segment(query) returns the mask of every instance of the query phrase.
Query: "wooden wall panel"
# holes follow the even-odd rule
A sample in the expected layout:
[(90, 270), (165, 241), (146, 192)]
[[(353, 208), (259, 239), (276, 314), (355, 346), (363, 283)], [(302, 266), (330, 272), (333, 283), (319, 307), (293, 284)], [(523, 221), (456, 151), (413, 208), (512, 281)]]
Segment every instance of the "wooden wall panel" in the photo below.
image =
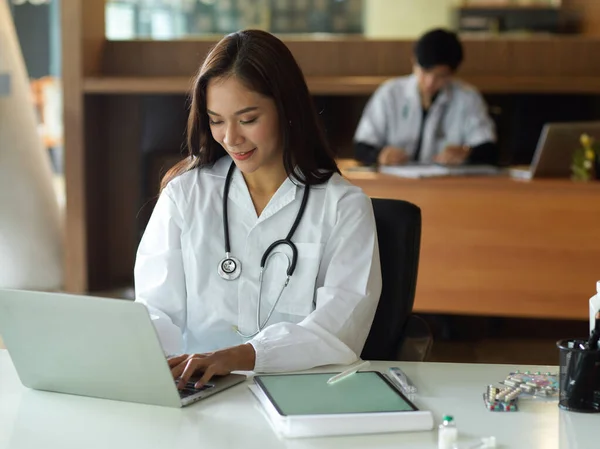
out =
[(131, 285), (135, 253), (138, 241), (136, 216), (140, 207), (140, 144), (141, 128), (140, 110), (141, 98), (137, 96), (88, 96), (86, 100), (86, 125), (87, 183), (88, 187), (87, 204), (88, 254), (89, 272), (88, 289), (92, 291), (111, 289), (115, 286)]
[[(600, 40), (584, 38), (579, 36), (562, 37), (503, 38), (463, 38), (466, 58), (459, 75), (467, 77), (490, 76), (518, 77), (527, 76), (596, 76), (600, 71), (600, 59), (595, 56), (600, 53)], [(354, 39), (319, 41), (286, 41), (307, 77), (334, 76), (395, 76), (410, 73), (411, 67), (412, 41), (378, 41), (355, 38)], [(214, 41), (185, 41), (171, 42), (134, 41), (130, 42), (107, 42), (103, 65), (103, 76), (145, 77), (193, 76), (210, 48), (214, 45)]]
[(85, 120), (83, 133), (84, 137), (85, 153), (84, 173), (85, 181), (85, 208), (84, 221), (86, 225), (86, 254), (87, 274), (84, 291), (95, 290), (100, 285), (104, 285), (107, 275), (108, 263), (107, 244), (109, 237), (107, 231), (110, 218), (107, 213), (107, 206), (109, 199), (107, 194), (108, 168), (108, 137), (114, 130), (104, 128), (98, 124), (106, 122), (108, 96), (86, 96), (84, 102)]
[(581, 31), (584, 35), (591, 36), (600, 36), (600, 0), (563, 0), (562, 3), (565, 13), (574, 15), (581, 25)]
[[(371, 41), (358, 38), (349, 38), (342, 40), (335, 39), (322, 41), (306, 40), (299, 41), (284, 40), (301, 66), (306, 76), (348, 76), (381, 75), (405, 73), (411, 69), (410, 58), (412, 43), (405, 41)], [(199, 40), (187, 41), (153, 41), (107, 42), (104, 57), (103, 74), (107, 76), (191, 76), (195, 74), (205, 57), (217, 41)]]
[(109, 257), (107, 285), (132, 285), (133, 266), (138, 242), (138, 226), (136, 217), (140, 208), (141, 178), (140, 174), (141, 110), (141, 96), (111, 96), (108, 105), (106, 118), (109, 122), (106, 129), (112, 130), (108, 140), (109, 146), (105, 150), (108, 154), (108, 195), (109, 199), (107, 213), (111, 220), (107, 223), (109, 240), (105, 242)]
[(88, 290), (88, 240), (89, 236), (88, 221), (88, 207), (91, 203), (85, 198), (90, 194), (89, 189), (85, 144), (86, 111), (84, 100), (84, 78), (100, 71), (105, 38), (104, 33), (104, 0), (62, 0), (61, 7), (63, 106), (64, 136), (64, 169), (66, 185), (65, 250), (65, 290), (72, 292), (84, 292)]
[[(83, 46), (83, 76), (89, 76), (94, 75), (99, 73), (101, 69), (102, 56), (106, 40), (105, 35), (105, 0), (81, 0), (82, 25), (81, 32), (82, 30)], [(67, 7), (61, 5), (61, 10)]]
[(64, 169), (66, 184), (65, 249), (65, 276), (64, 289), (73, 292), (84, 292), (87, 287), (87, 225), (85, 217), (86, 202), (85, 197), (85, 166), (83, 146), (84, 125), (83, 110), (83, 63), (82, 4), (81, 0), (63, 0), (61, 6), (62, 38), (62, 48), (63, 62), (62, 66), (64, 139), (65, 154), (64, 159)]

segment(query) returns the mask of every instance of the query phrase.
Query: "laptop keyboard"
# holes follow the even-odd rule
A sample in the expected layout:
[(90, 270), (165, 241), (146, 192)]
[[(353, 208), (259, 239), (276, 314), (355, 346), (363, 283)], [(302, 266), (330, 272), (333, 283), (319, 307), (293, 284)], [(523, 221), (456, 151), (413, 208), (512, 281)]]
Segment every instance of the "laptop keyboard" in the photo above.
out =
[[(214, 384), (206, 384), (200, 388), (194, 388), (195, 382), (188, 382), (183, 389), (179, 390), (180, 398), (182, 398), (183, 399), (202, 391), (207, 390), (214, 387)], [(175, 382), (177, 386), (178, 381), (175, 381)]]

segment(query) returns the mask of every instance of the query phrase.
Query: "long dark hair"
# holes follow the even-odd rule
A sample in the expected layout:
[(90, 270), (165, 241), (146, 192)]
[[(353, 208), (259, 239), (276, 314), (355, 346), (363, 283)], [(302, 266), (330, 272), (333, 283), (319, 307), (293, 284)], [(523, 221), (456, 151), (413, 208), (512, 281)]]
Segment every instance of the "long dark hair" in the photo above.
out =
[(280, 132), (283, 144), (283, 162), (287, 174), (303, 184), (312, 185), (326, 182), (334, 172), (339, 172), (333, 153), (327, 143), (302, 72), (290, 51), (279, 39), (269, 33), (258, 30), (244, 30), (226, 36), (210, 51), (196, 77), (191, 94), (191, 104), (187, 127), (187, 144), (189, 156), (170, 169), (162, 179), (161, 190), (175, 177), (195, 168), (211, 165), (227, 153), (212, 136), (207, 113), (206, 90), (210, 79), (233, 75), (249, 89), (274, 100), (278, 112)]

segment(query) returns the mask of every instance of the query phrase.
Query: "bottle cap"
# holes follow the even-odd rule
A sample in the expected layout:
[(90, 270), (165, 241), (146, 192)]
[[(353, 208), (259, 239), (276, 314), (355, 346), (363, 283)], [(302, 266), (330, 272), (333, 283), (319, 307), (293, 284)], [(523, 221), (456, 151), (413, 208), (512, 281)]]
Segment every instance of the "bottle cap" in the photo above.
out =
[(444, 415), (443, 417), (443, 421), (452, 422), (453, 420), (453, 416), (449, 415)]

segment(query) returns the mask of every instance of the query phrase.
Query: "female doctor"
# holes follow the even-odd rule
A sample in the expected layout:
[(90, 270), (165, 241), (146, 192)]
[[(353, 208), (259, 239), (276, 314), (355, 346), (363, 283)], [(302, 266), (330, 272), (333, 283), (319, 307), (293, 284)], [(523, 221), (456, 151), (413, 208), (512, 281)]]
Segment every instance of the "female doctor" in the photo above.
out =
[(168, 359), (173, 375), (182, 387), (194, 373), (203, 373), (196, 386), (200, 387), (214, 375), (223, 375), (235, 370), (274, 372), (300, 370), (327, 364), (350, 364), (359, 357), (370, 329), (381, 291), (381, 279), (376, 231), (370, 199), (363, 192), (342, 178), (322, 133), (303, 74), (287, 47), (272, 34), (250, 29), (226, 36), (213, 48), (202, 65), (193, 87), (187, 138), (189, 156), (169, 171), (163, 180), (161, 193), (139, 247), (135, 267), (136, 300), (148, 308), (166, 355), (179, 355)]

